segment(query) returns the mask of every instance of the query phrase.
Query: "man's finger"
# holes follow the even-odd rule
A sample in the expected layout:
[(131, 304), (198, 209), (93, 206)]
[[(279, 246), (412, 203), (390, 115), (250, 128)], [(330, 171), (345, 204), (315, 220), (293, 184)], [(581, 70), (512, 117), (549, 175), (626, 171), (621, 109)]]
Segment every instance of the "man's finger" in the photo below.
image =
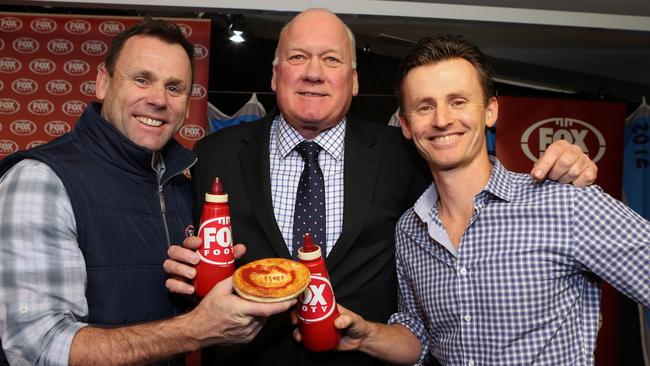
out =
[(167, 289), (171, 292), (181, 294), (190, 295), (194, 293), (194, 287), (187, 283), (177, 278), (168, 278), (165, 283)]
[(188, 249), (195, 250), (199, 248), (201, 246), (202, 242), (201, 238), (200, 238), (196, 236), (189, 236), (184, 239), (183, 243), (183, 247)]
[(166, 272), (172, 275), (185, 278), (186, 281), (193, 279), (196, 275), (196, 269), (192, 267), (173, 260), (168, 259), (163, 262), (163, 267)]
[(177, 262), (193, 265), (198, 264), (199, 258), (198, 254), (193, 250), (181, 247), (177, 245), (171, 245), (167, 252), (168, 258)]
[(246, 248), (244, 244), (235, 244), (233, 248), (234, 258), (237, 259), (238, 259), (244, 255), (246, 251)]

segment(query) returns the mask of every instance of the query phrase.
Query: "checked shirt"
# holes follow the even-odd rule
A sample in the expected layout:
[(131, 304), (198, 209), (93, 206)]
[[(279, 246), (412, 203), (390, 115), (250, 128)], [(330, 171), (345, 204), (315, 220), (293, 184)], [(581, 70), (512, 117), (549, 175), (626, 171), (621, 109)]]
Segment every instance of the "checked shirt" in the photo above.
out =
[(495, 158), (490, 158), (494, 168), (486, 187), (474, 198), (474, 212), (462, 237), (458, 252), (452, 245), (438, 217), (436, 186), (431, 186), (399, 221), (396, 236), (396, 255), (399, 284), (399, 311), (391, 317), (390, 322), (405, 325), (419, 338), (423, 346), (420, 363), (429, 352), (445, 365), (592, 365), (598, 327), (600, 300), (599, 277), (640, 304), (650, 305), (650, 223), (596, 186), (581, 188), (549, 181), (536, 183), (527, 175), (507, 171)]

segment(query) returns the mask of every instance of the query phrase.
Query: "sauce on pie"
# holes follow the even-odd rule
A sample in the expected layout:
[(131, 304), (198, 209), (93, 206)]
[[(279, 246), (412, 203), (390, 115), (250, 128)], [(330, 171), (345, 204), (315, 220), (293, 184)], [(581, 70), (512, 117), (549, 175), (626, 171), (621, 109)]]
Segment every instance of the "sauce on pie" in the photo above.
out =
[(265, 258), (247, 264), (241, 267), (236, 270), (233, 279), (233, 285), (238, 294), (243, 297), (251, 300), (264, 302), (279, 301), (284, 300), (298, 296), (306, 287), (310, 278), (310, 273), (308, 268), (303, 264), (290, 259), (280, 258)]

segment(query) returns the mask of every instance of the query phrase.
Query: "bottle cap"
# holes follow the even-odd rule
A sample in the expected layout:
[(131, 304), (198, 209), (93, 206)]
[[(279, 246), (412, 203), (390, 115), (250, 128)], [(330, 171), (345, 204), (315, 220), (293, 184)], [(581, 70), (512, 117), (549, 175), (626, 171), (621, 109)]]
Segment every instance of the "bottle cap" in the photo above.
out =
[(319, 246), (315, 245), (311, 236), (309, 233), (305, 233), (303, 237), (303, 247), (298, 249), (298, 258), (301, 260), (313, 260), (322, 257), (321, 250)]
[(210, 192), (206, 192), (205, 197), (205, 202), (218, 203), (223, 203), (228, 202), (228, 194), (222, 192), (222, 187), (221, 182), (219, 177), (215, 177), (215, 179), (212, 185)]

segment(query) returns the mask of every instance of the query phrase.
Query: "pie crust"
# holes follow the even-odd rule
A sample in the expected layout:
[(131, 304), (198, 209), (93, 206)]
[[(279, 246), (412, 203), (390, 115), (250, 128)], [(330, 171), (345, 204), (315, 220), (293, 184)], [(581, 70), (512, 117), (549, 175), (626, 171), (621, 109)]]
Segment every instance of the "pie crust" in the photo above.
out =
[(292, 299), (301, 294), (307, 286), (310, 280), (310, 270), (303, 264), (293, 260), (282, 258), (266, 258), (251, 262), (238, 268), (233, 275), (233, 286), (236, 292), (242, 297), (249, 300), (259, 302), (277, 302)]

